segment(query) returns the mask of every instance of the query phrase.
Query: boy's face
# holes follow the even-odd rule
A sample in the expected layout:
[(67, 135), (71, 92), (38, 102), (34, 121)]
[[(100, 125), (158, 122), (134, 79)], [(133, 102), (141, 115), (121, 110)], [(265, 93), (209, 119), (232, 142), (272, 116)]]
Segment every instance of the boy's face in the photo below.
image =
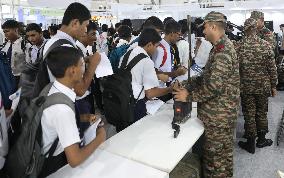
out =
[(83, 23), (79, 23), (81, 22), (77, 19), (75, 19), (73, 23), (73, 27), (74, 27), (75, 34), (74, 38), (78, 40), (80, 37), (84, 36), (87, 32), (87, 25), (89, 24), (89, 20), (83, 21)]
[(28, 39), (32, 44), (33, 45), (41, 45), (42, 41), (43, 38), (42, 33), (36, 32), (38, 31), (33, 30), (33, 31), (26, 32), (26, 37), (27, 35)]
[(3, 30), (3, 31), (7, 40), (12, 40), (12, 41), (16, 39), (17, 39), (18, 35), (18, 29), (16, 28), (6, 28), (4, 29)]
[(97, 39), (96, 34), (96, 30), (90, 30), (87, 34), (88, 45), (91, 46), (93, 46)]
[(150, 55), (148, 56), (152, 56), (156, 51), (156, 50), (160, 43), (159, 42), (154, 44), (151, 42), (150, 42), (145, 46), (147, 46), (147, 50), (145, 51)]
[(179, 39), (181, 35), (181, 34), (180, 30), (179, 32), (174, 32), (170, 33), (170, 40), (172, 44), (176, 44)]
[(73, 78), (72, 76), (74, 82), (77, 83), (81, 81), (85, 72), (85, 63), (83, 59), (84, 58), (80, 58), (80, 59), (77, 64), (78, 65), (73, 66), (72, 68), (72, 72), (73, 76), (72, 74)]

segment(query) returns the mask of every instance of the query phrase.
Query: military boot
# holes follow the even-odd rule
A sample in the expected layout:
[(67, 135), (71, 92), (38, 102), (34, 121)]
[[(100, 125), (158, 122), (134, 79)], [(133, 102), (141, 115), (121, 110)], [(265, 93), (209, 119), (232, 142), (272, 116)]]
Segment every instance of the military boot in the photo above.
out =
[(247, 140), (247, 142), (239, 141), (238, 143), (239, 147), (247, 151), (252, 154), (256, 153), (255, 152), (255, 137), (248, 137)]
[(266, 132), (260, 131), (262, 132), (259, 132), (257, 133), (258, 137), (256, 145), (258, 148), (262, 148), (267, 146), (271, 146), (273, 143), (274, 142), (270, 139), (267, 139), (265, 138)]

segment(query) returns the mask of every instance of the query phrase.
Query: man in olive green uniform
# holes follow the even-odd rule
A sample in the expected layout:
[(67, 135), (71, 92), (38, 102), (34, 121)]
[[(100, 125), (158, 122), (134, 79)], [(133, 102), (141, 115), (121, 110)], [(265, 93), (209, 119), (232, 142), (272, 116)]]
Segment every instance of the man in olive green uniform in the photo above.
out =
[(228, 178), (233, 177), (233, 128), (238, 115), (240, 90), (239, 64), (237, 58), (236, 52), (233, 45), (225, 34), (226, 21), (223, 14), (218, 12), (211, 12), (205, 17), (204, 24), (204, 32), (206, 40), (210, 41), (214, 47), (210, 52), (209, 59), (205, 67), (203, 75), (199, 77), (186, 82), (184, 88), (175, 88), (174, 97), (176, 101), (188, 102), (189, 101), (198, 102), (198, 118), (203, 121), (205, 130), (204, 135), (205, 138), (203, 148), (203, 170), (205, 178)]
[(260, 148), (267, 146), (271, 146), (273, 142), (271, 139), (266, 139), (265, 136), (268, 131), (268, 122), (267, 118), (268, 106), (268, 96), (276, 96), (277, 74), (273, 51), (270, 44), (266, 41), (257, 36), (257, 20), (250, 18), (245, 21), (244, 28), (245, 34), (243, 38), (239, 43), (240, 44), (237, 50), (238, 57), (240, 64), (241, 92), (241, 97), (242, 109), (245, 121), (245, 130), (247, 142), (239, 141), (239, 146), (251, 153), (255, 153), (255, 138), (258, 137), (256, 146)]
[(257, 28), (258, 32), (257, 35), (262, 39), (266, 41), (270, 44), (272, 49), (275, 50), (276, 40), (273, 33), (269, 29), (264, 26), (264, 13), (259, 11), (252, 11), (251, 14), (250, 18), (252, 18), (256, 20), (257, 22)]

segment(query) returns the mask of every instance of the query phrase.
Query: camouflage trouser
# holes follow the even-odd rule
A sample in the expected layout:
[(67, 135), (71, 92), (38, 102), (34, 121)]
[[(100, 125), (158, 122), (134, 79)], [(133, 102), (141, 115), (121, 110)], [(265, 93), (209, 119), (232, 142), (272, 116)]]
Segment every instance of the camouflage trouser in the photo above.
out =
[(204, 139), (203, 152), (203, 166), (204, 178), (232, 178), (233, 176), (233, 129), (225, 128), (207, 128), (205, 127)]
[(257, 130), (258, 131), (263, 131), (268, 132), (268, 122), (267, 118), (268, 106), (268, 97), (267, 95), (255, 94), (242, 94), (241, 97), (242, 109), (244, 117), (245, 122), (244, 126), (246, 135), (252, 137), (256, 137)]

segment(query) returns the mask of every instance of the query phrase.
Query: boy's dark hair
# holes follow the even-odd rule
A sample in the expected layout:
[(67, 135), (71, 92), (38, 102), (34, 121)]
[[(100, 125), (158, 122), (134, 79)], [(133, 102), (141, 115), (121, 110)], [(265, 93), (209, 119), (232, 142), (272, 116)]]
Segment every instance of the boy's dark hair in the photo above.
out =
[(164, 29), (164, 25), (162, 21), (157, 17), (156, 16), (152, 16), (147, 19), (146, 20), (143, 25), (142, 27), (143, 29), (146, 28), (153, 28), (158, 29), (163, 31)]
[(26, 32), (35, 31), (39, 33), (42, 33), (42, 29), (41, 28), (38, 24), (34, 23), (29, 23), (31, 24), (28, 24), (26, 28)]
[(51, 25), (53, 26), (49, 26), (50, 31), (54, 33), (55, 35), (57, 33), (58, 27), (57, 25)]
[(284, 27), (284, 24), (282, 24), (281, 23), (280, 28), (283, 27)]
[(50, 39), (50, 35), (48, 30), (43, 30), (43, 37), (46, 39)]
[(143, 47), (149, 43), (149, 42), (153, 42), (151, 43), (155, 44), (161, 41), (161, 39), (160, 35), (155, 29), (151, 28), (146, 28), (145, 30), (144, 28), (139, 37), (138, 45), (142, 47)]
[[(181, 33), (184, 34), (189, 31), (189, 26), (188, 28), (187, 20), (185, 19), (181, 20), (178, 21), (178, 22), (181, 26)], [(192, 24), (194, 23), (191, 23), (191, 28), (193, 28)]]
[(164, 26), (165, 26), (168, 21), (173, 20), (174, 20), (173, 17), (166, 17), (163, 22)]
[(88, 25), (87, 28), (87, 33), (91, 31), (92, 30), (97, 30), (98, 28), (97, 24), (94, 22), (90, 20)]
[(102, 28), (102, 32), (108, 32), (108, 25), (107, 24), (103, 24), (101, 28)]
[(123, 39), (127, 39), (127, 38), (131, 37), (131, 28), (129, 26), (125, 25), (121, 25), (118, 29), (118, 34), (119, 38)]
[(111, 28), (108, 28), (108, 34), (111, 36), (113, 36), (116, 32), (114, 28), (113, 27), (109, 27)]
[(63, 78), (68, 67), (74, 66), (78, 64), (78, 62), (82, 56), (82, 53), (79, 52), (79, 50), (73, 47), (61, 46), (55, 48), (48, 54), (47, 59), (47, 65), (51, 72), (54, 76), (56, 78)]
[(166, 23), (165, 28), (165, 34), (167, 34), (179, 32), (181, 31), (181, 25), (177, 22), (174, 20), (170, 20)]
[(69, 5), (64, 13), (63, 19), (62, 20), (62, 24), (65, 25), (69, 25), (72, 20), (77, 19), (78, 19), (81, 24), (85, 21), (90, 19), (91, 17), (90, 11), (89, 11), (87, 7), (80, 3), (76, 2), (74, 3), (72, 3)]
[(119, 28), (122, 24), (120, 23), (116, 23), (115, 26), (115, 28)]
[(121, 25), (126, 25), (130, 27), (131, 29), (132, 27), (132, 23), (130, 19), (123, 19), (121, 23)]
[(5, 21), (2, 25), (2, 29), (12, 29), (19, 28), (19, 23), (17, 21), (13, 20), (9, 20)]

